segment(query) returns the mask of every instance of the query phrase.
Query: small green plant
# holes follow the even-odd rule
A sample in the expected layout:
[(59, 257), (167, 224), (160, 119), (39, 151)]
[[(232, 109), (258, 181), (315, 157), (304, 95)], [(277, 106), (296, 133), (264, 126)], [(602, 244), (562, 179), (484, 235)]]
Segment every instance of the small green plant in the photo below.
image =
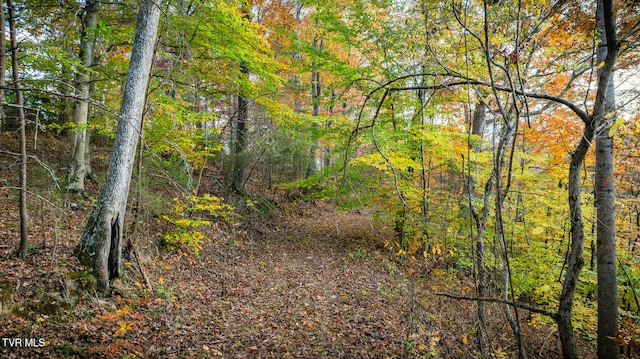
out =
[(230, 222), (232, 217), (232, 207), (223, 203), (221, 198), (206, 194), (202, 196), (189, 195), (183, 199), (178, 198), (174, 198), (174, 205), (169, 214), (161, 217), (173, 225), (174, 230), (163, 236), (164, 242), (168, 249), (178, 251), (185, 251), (192, 250), (197, 257), (201, 249), (204, 238), (202, 231), (203, 227), (210, 226), (211, 222), (209, 218), (214, 217), (218, 217)]
[(360, 249), (360, 250), (349, 253), (349, 257), (362, 260), (367, 261), (369, 257), (369, 254), (366, 249)]
[(171, 303), (175, 301), (176, 297), (174, 294), (174, 288), (166, 285), (161, 285), (156, 287), (156, 292), (159, 297), (164, 299)]

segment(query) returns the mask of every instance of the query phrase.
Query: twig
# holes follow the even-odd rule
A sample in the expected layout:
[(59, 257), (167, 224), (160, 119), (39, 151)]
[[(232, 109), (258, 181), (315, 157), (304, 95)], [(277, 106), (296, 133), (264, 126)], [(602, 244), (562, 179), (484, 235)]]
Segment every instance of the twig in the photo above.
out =
[[(27, 190), (26, 192), (29, 194), (34, 196), (46, 202), (52, 207), (56, 209), (62, 213), (64, 215), (66, 215), (66, 212), (62, 209), (54, 204), (50, 201), (44, 197), (39, 195), (36, 193)], [(4, 187), (0, 187), (0, 190), (8, 189), (21, 190), (21, 188), (20, 187), (10, 186), (2, 186)]]
[(542, 314), (551, 318), (555, 320), (558, 316), (558, 314), (541, 308), (517, 301), (513, 301), (505, 300), (500, 298), (486, 297), (470, 297), (459, 295), (443, 292), (427, 292), (424, 294), (446, 297), (451, 299), (473, 301), (480, 301), (485, 302), (500, 303), (527, 310), (535, 313)]
[(629, 286), (631, 287), (631, 292), (635, 301), (636, 307), (639, 311), (640, 309), (640, 302), (638, 297), (636, 293), (635, 286), (636, 283), (633, 282), (627, 270), (619, 257), (618, 259), (618, 263), (623, 271), (626, 277), (629, 282)]
[(144, 280), (147, 287), (150, 291), (153, 291), (153, 289), (150, 281), (139, 258), (137, 247), (134, 246), (132, 253), (135, 259), (138, 266), (139, 270), (142, 275)]
[[(27, 159), (28, 158), (35, 160), (41, 166), (46, 170), (48, 171), (55, 184), (58, 189), (62, 189), (61, 188), (58, 182), (53, 169), (49, 166), (43, 163), (37, 156), (33, 155), (27, 155)], [(0, 153), (12, 156), (17, 156), (17, 157), (21, 156), (20, 154), (12, 152), (1, 150), (0, 149)]]
[(540, 349), (538, 356), (540, 358), (542, 358), (542, 353), (546, 344), (551, 336), (555, 333), (555, 329), (553, 329), (547, 336), (543, 342), (543, 343)]

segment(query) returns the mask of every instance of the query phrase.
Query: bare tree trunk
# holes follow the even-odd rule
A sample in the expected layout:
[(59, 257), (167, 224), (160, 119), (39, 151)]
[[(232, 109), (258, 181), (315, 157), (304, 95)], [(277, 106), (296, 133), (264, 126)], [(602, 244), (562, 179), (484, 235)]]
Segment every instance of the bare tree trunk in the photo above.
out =
[(0, 132), (2, 131), (2, 127), (4, 123), (6, 116), (4, 105), (5, 101), (5, 92), (4, 87), (5, 83), (6, 61), (6, 37), (4, 5), (0, 10)]
[[(296, 0), (296, 9), (295, 14), (296, 26), (295, 31), (296, 39), (296, 43), (299, 47), (300, 35), (301, 17), (303, 5), (301, 0)], [(300, 84), (300, 78), (296, 73), (294, 76), (294, 85), (295, 107), (295, 112), (298, 113), (302, 112), (302, 106), (301, 102), (299, 98)], [(300, 51), (296, 51), (294, 55), (294, 59), (296, 62), (300, 61), (301, 57)]]
[(484, 303), (480, 298), (487, 298), (487, 275), (484, 258), (485, 258), (485, 247), (484, 236), (489, 215), (489, 202), (496, 175), (495, 168), (484, 186), (483, 207), (480, 215), (477, 214), (473, 206), (471, 196), (469, 193), (469, 203), (476, 225), (477, 233), (474, 239), (475, 248), (476, 280), (476, 294), (479, 299), (477, 302), (477, 316), (478, 320), (477, 333), (478, 349), (482, 358), (487, 355), (487, 350), (485, 320), (485, 314)]
[(79, 243), (78, 256), (81, 262), (87, 266), (98, 281), (98, 288), (103, 294), (108, 291), (111, 279), (120, 276), (121, 250), (125, 212), (140, 126), (145, 102), (145, 95), (151, 69), (160, 15), (160, 0), (144, 0), (139, 12), (130, 64), (126, 80), (114, 146), (105, 183)]
[[(472, 129), (471, 133), (480, 137), (481, 139), (483, 136), (485, 131), (486, 121), (486, 104), (480, 99), (476, 104), (474, 112), (472, 125)], [(480, 151), (481, 145), (481, 141), (472, 149), (476, 152)]]
[[(244, 196), (246, 193), (246, 184), (247, 178), (246, 169), (247, 165), (246, 142), (246, 137), (248, 113), (248, 101), (241, 92), (238, 92), (237, 107), (235, 123), (232, 127), (234, 132), (233, 141), (234, 154), (232, 177), (231, 187), (233, 191)], [(246, 77), (249, 71), (246, 65), (241, 64), (241, 73)]]
[(512, 163), (512, 158), (508, 158), (507, 178), (507, 182), (503, 187), (502, 177), (504, 162), (507, 155), (507, 148), (512, 141), (515, 146), (516, 137), (518, 130), (518, 119), (509, 122), (509, 116), (504, 116), (505, 122), (505, 129), (500, 139), (494, 162), (494, 167), (498, 174), (495, 181), (496, 192), (495, 201), (495, 230), (502, 253), (503, 275), (503, 292), (502, 294), (504, 302), (503, 308), (507, 319), (516, 338), (519, 351), (519, 358), (526, 359), (526, 352), (523, 345), (518, 313), (518, 309), (514, 305), (514, 315), (509, 304), (511, 294), (513, 294), (511, 283), (511, 270), (509, 262), (509, 254), (506, 242), (504, 228), (503, 213), (504, 201), (510, 190)]
[(605, 115), (615, 111), (615, 98), (613, 94), (613, 68), (617, 55), (618, 47), (615, 37), (615, 25), (613, 19), (612, 1), (606, 0), (604, 4), (599, 0), (597, 16), (597, 26), (601, 44), (597, 56), (597, 65), (604, 64), (599, 70), (598, 90), (593, 113), (585, 122), (585, 128), (581, 141), (572, 156), (569, 175), (569, 200), (571, 223), (571, 250), (568, 260), (567, 271), (559, 301), (559, 306), (556, 318), (564, 358), (573, 359), (578, 357), (572, 325), (572, 314), (573, 300), (579, 275), (583, 265), (584, 234), (580, 195), (581, 194), (580, 177), (581, 166), (594, 136), (596, 136), (596, 192), (598, 223), (598, 321), (598, 358), (617, 358), (619, 354), (619, 344), (611, 339), (617, 330), (617, 296), (615, 246), (615, 221), (613, 207), (613, 187), (612, 168), (613, 164), (612, 145), (606, 124)]
[[(477, 232), (473, 239), (472, 247), (473, 248), (476, 294), (478, 298), (485, 298), (487, 295), (487, 275), (485, 265), (485, 248), (484, 235), (486, 231), (486, 227), (489, 214), (489, 202), (495, 179), (495, 168), (484, 187), (483, 204), (481, 214), (478, 214), (473, 204), (475, 195), (476, 179), (472, 172), (477, 163), (469, 158), (468, 167), (469, 172), (466, 178), (466, 186), (465, 190), (471, 215), (475, 223)], [(480, 299), (476, 301), (477, 309), (477, 348), (482, 358), (487, 357), (487, 348), (486, 337), (484, 301)], [(486, 107), (483, 102), (481, 106), (477, 104), (473, 118), (474, 124), (472, 125), (471, 134), (475, 134), (482, 137), (482, 132), (478, 130), (480, 121), (484, 123)], [(475, 152), (480, 152), (480, 145), (468, 150)], [(470, 223), (470, 232), (473, 233), (471, 225)]]
[(15, 9), (13, 0), (7, 0), (7, 4), (9, 16), (11, 51), (12, 73), (16, 98), (17, 109), (20, 123), (20, 155), (21, 159), (20, 174), (20, 241), (18, 257), (25, 261), (27, 253), (28, 233), (27, 196), (27, 172), (26, 136), (25, 132), (26, 122), (23, 105), (23, 99), (19, 77), (18, 62), (18, 48), (16, 36), (15, 15)]
[(79, 54), (81, 65), (78, 69), (75, 82), (76, 96), (73, 112), (74, 129), (71, 136), (71, 148), (69, 161), (67, 169), (67, 190), (84, 194), (84, 182), (91, 172), (88, 155), (88, 132), (87, 126), (89, 113), (89, 105), (88, 101), (90, 97), (91, 89), (90, 81), (91, 77), (90, 68), (93, 64), (94, 56), (95, 30), (97, 26), (99, 1), (95, 0), (87, 0), (84, 10), (83, 23), (83, 29), (81, 37), (80, 53)]
[[(312, 116), (316, 117), (319, 116), (321, 85), (321, 80), (316, 61), (314, 59), (311, 65), (312, 69), (311, 76), (311, 89), (312, 111)], [(318, 125), (314, 122), (311, 127), (312, 141), (313, 141), (309, 150), (309, 160), (306, 173), (307, 178), (315, 173), (317, 169), (316, 162), (316, 154), (318, 147), (317, 133), (318, 129)], [(313, 40), (313, 47), (318, 51), (322, 50), (324, 43), (323, 39), (318, 39), (317, 33)], [(317, 17), (315, 20), (316, 27), (320, 23)]]
[(615, 359), (619, 357), (619, 343), (614, 340), (618, 327), (618, 308), (615, 223), (615, 198), (613, 170), (614, 163), (613, 148), (613, 139), (609, 131), (612, 121), (615, 121), (615, 110), (614, 66), (618, 55), (619, 47), (615, 32), (615, 21), (613, 0), (599, 0), (596, 18), (596, 29), (599, 45), (596, 58), (597, 65), (604, 64), (598, 71), (598, 90), (593, 114), (596, 124), (596, 150), (595, 193), (597, 212), (597, 267), (598, 289), (598, 358), (605, 359)]
[[(61, 67), (60, 82), (58, 90), (62, 95), (60, 101), (60, 107), (57, 116), (57, 121), (61, 124), (65, 124), (71, 120), (73, 111), (73, 103), (71, 99), (73, 96), (73, 68), (68, 64), (62, 64)], [(72, 49), (68, 48), (66, 51), (69, 57), (74, 56)]]
[(568, 184), (568, 196), (571, 224), (570, 232), (571, 248), (568, 258), (567, 268), (562, 290), (559, 299), (559, 304), (556, 319), (564, 359), (578, 359), (578, 354), (572, 324), (572, 315), (575, 291), (580, 273), (584, 263), (583, 253), (584, 249), (584, 226), (580, 200), (581, 190), (581, 167), (592, 140), (594, 132), (593, 121), (586, 123), (581, 141), (571, 156)]

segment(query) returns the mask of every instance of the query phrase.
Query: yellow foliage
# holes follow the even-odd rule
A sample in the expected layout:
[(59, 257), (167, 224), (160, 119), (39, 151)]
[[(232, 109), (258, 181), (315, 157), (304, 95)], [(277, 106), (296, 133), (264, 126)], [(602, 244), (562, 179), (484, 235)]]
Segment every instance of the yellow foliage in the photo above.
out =
[(132, 330), (133, 328), (133, 324), (125, 321), (120, 321), (119, 324), (119, 328), (113, 333), (113, 337), (115, 338), (124, 336), (127, 332)]
[(162, 216), (162, 218), (170, 223), (174, 226), (174, 230), (164, 235), (163, 238), (167, 246), (171, 250), (181, 251), (190, 250), (197, 256), (202, 248), (203, 241), (205, 237), (201, 231), (202, 227), (211, 226), (211, 221), (207, 218), (194, 218), (193, 215), (198, 215), (214, 217), (221, 217), (227, 221), (231, 221), (232, 211), (232, 207), (223, 203), (221, 198), (206, 194), (200, 197), (192, 195), (188, 196), (183, 200), (178, 198), (174, 198), (174, 206), (169, 215)]

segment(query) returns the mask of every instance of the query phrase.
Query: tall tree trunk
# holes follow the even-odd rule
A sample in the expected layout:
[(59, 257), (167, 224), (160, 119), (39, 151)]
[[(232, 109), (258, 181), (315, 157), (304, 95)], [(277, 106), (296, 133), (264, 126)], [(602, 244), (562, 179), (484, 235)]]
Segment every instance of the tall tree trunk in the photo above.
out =
[[(71, 65), (62, 63), (61, 68), (59, 91), (62, 95), (60, 106), (57, 116), (58, 123), (65, 124), (72, 119), (73, 107), (73, 102), (71, 99), (73, 95), (73, 69)], [(66, 51), (69, 57), (75, 56), (72, 49), (68, 48)]]
[[(300, 48), (300, 30), (302, 15), (301, 17), (302, 12), (303, 4), (301, 0), (296, 0), (296, 5), (295, 16), (296, 26), (295, 30), (296, 40), (296, 45)], [(300, 87), (300, 78), (297, 72), (294, 76), (294, 88), (295, 106), (294, 108), (296, 113), (302, 112), (302, 105), (299, 97)], [(301, 54), (298, 49), (294, 54), (294, 61), (298, 63), (301, 59)]]
[(568, 258), (568, 264), (556, 318), (564, 358), (573, 359), (578, 357), (572, 325), (572, 314), (573, 300), (579, 275), (583, 265), (584, 237), (584, 227), (581, 208), (581, 199), (580, 172), (582, 164), (592, 140), (596, 135), (596, 192), (598, 231), (597, 235), (598, 241), (598, 358), (619, 358), (619, 344), (611, 339), (617, 330), (617, 296), (615, 246), (615, 221), (613, 209), (613, 187), (612, 168), (613, 164), (612, 147), (606, 124), (606, 114), (615, 112), (615, 99), (613, 93), (613, 68), (617, 57), (618, 45), (615, 36), (615, 26), (613, 14), (613, 4), (611, 0), (599, 0), (596, 25), (600, 44), (597, 54), (598, 76), (598, 88), (593, 113), (585, 122), (585, 128), (581, 141), (572, 155), (569, 174), (569, 200), (571, 223), (571, 251)]
[[(234, 192), (242, 195), (246, 195), (246, 183), (247, 179), (246, 170), (247, 166), (246, 145), (246, 137), (248, 113), (248, 100), (240, 90), (238, 94), (237, 103), (237, 108), (234, 126), (232, 126), (234, 132), (233, 141), (234, 155), (231, 188)], [(243, 77), (247, 77), (249, 72), (247, 67), (245, 64), (241, 64), (241, 72)]]
[[(321, 85), (321, 80), (319, 71), (315, 60), (313, 60), (311, 65), (312, 69), (311, 76), (311, 90), (312, 112), (312, 116), (316, 117), (319, 116)], [(317, 169), (316, 162), (316, 154), (318, 146), (317, 133), (318, 129), (318, 125), (314, 122), (311, 127), (312, 141), (309, 151), (309, 157), (306, 175), (308, 177), (315, 173)], [(322, 50), (324, 43), (323, 39), (319, 39), (317, 33), (313, 40), (313, 46), (318, 52)], [(315, 20), (316, 27), (320, 23), (317, 17)]]
[(4, 87), (5, 83), (6, 61), (6, 37), (5, 18), (4, 7), (3, 5), (1, 10), (0, 8), (0, 132), (2, 131), (2, 127), (4, 123), (6, 116), (4, 104), (5, 102), (5, 92)]
[(26, 173), (27, 169), (26, 138), (26, 122), (23, 105), (23, 98), (19, 76), (18, 57), (18, 47), (16, 35), (16, 30), (15, 7), (12, 0), (7, 0), (7, 4), (9, 19), (10, 34), (12, 74), (13, 84), (14, 90), (16, 94), (16, 102), (20, 126), (20, 187), (20, 241), (18, 257), (24, 260), (26, 259), (28, 239), (28, 225), (27, 202), (26, 194), (27, 188), (27, 177)]
[(151, 69), (160, 15), (160, 0), (144, 0), (139, 12), (131, 58), (125, 85), (114, 146), (104, 186), (101, 191), (95, 207), (84, 230), (78, 249), (78, 256), (81, 262), (87, 266), (98, 281), (98, 288), (103, 294), (108, 291), (111, 279), (120, 275), (122, 237), (125, 212), (140, 126), (145, 102), (146, 89)]
[(487, 297), (487, 273), (485, 263), (485, 246), (484, 237), (486, 230), (487, 222), (489, 215), (489, 203), (496, 175), (495, 168), (486, 183), (484, 188), (483, 203), (483, 207), (480, 215), (477, 214), (473, 206), (471, 194), (469, 194), (469, 203), (476, 225), (477, 232), (474, 238), (475, 251), (476, 289), (477, 299), (477, 317), (478, 321), (477, 330), (477, 341), (478, 347), (481, 357), (487, 356), (487, 349), (485, 321), (485, 312), (483, 298)]
[[(484, 135), (486, 123), (486, 117), (487, 105), (480, 99), (476, 104), (473, 115), (471, 127), (471, 134), (478, 136), (482, 139)], [(475, 194), (477, 183), (477, 179), (475, 175), (478, 165), (476, 160), (469, 159), (470, 171), (468, 181), (469, 190), (471, 194)], [(480, 152), (482, 148), (482, 141), (480, 141), (470, 149), (476, 154)]]
[(26, 122), (23, 105), (23, 97), (19, 78), (18, 59), (18, 49), (16, 29), (15, 8), (13, 0), (7, 0), (7, 4), (9, 17), (11, 52), (12, 73), (16, 98), (17, 109), (20, 123), (20, 155), (21, 159), (20, 174), (20, 241), (18, 257), (25, 261), (27, 255), (28, 233), (27, 193), (27, 164), (26, 141)]
[[(245, 62), (240, 62), (241, 77), (237, 97), (237, 107), (235, 120), (232, 119), (232, 133), (233, 163), (231, 181), (231, 188), (233, 192), (242, 195), (246, 195), (247, 169), (246, 138), (248, 114), (248, 106), (249, 102), (246, 96), (242, 82), (248, 81), (249, 73), (249, 69)], [(248, 22), (252, 22), (250, 6), (246, 0), (240, 0), (240, 11), (243, 17)]]
[[(512, 157), (507, 160), (508, 166), (506, 170), (508, 172), (507, 176), (506, 184), (503, 185), (503, 171), (505, 159), (508, 150), (509, 144), (515, 145), (516, 137), (518, 130), (518, 119), (509, 123), (509, 117), (504, 115), (505, 123), (505, 128), (499, 142), (494, 161), (494, 167), (498, 174), (495, 180), (496, 193), (495, 200), (495, 233), (502, 252), (503, 278), (503, 289), (502, 298), (504, 301), (503, 308), (507, 319), (514, 333), (518, 346), (520, 359), (526, 359), (526, 352), (523, 345), (518, 312), (518, 308), (514, 307), (514, 315), (509, 304), (511, 294), (513, 294), (511, 282), (511, 270), (509, 262), (509, 254), (505, 238), (503, 210), (505, 198), (508, 196), (510, 189), (512, 165)], [(513, 155), (513, 146), (511, 152)]]
[(597, 124), (596, 143), (595, 193), (597, 212), (597, 268), (598, 290), (598, 358), (605, 359), (614, 359), (619, 357), (619, 343), (614, 340), (618, 327), (618, 304), (616, 262), (615, 200), (613, 170), (614, 161), (613, 150), (613, 139), (609, 131), (612, 121), (615, 121), (615, 110), (614, 66), (618, 55), (619, 47), (615, 32), (615, 21), (613, 0), (599, 0), (596, 18), (596, 29), (599, 45), (596, 58), (597, 65), (604, 64), (598, 71), (598, 91), (593, 116)]
[(79, 56), (81, 64), (77, 71), (75, 83), (76, 95), (73, 112), (74, 129), (71, 136), (71, 148), (67, 172), (67, 190), (74, 191), (80, 193), (84, 193), (84, 182), (91, 172), (88, 155), (88, 131), (87, 127), (89, 112), (90, 85), (91, 73), (90, 67), (92, 66), (94, 58), (95, 30), (97, 27), (99, 1), (95, 0), (87, 0), (84, 8), (83, 21), (83, 28)]
[[(476, 301), (477, 309), (477, 348), (482, 358), (487, 357), (487, 351), (484, 301), (480, 298), (485, 298), (487, 294), (487, 275), (485, 265), (485, 245), (484, 238), (489, 212), (489, 202), (495, 178), (495, 172), (493, 172), (484, 187), (483, 206), (481, 214), (478, 214), (474, 206), (475, 190), (477, 179), (472, 173), (478, 164), (469, 157), (468, 167), (469, 169), (465, 191), (467, 196), (468, 203), (471, 214), (475, 223), (477, 232), (473, 239), (472, 247), (475, 249), (473, 253), (475, 260), (474, 267), (475, 273), (476, 294), (479, 299)], [(482, 122), (484, 127), (486, 106), (481, 102), (482, 105), (476, 105), (471, 132), (471, 133), (482, 137), (484, 132), (480, 130), (479, 122)], [(474, 146), (470, 151), (477, 153), (481, 150), (481, 146)], [(472, 232), (471, 226), (469, 231)]]
[(585, 123), (585, 128), (580, 142), (571, 157), (568, 184), (568, 196), (571, 224), (570, 232), (571, 247), (568, 259), (567, 268), (562, 290), (559, 299), (559, 304), (556, 319), (564, 359), (577, 359), (578, 355), (572, 323), (572, 314), (575, 292), (579, 276), (584, 263), (583, 253), (584, 249), (584, 226), (581, 205), (581, 167), (594, 135), (593, 120)]

